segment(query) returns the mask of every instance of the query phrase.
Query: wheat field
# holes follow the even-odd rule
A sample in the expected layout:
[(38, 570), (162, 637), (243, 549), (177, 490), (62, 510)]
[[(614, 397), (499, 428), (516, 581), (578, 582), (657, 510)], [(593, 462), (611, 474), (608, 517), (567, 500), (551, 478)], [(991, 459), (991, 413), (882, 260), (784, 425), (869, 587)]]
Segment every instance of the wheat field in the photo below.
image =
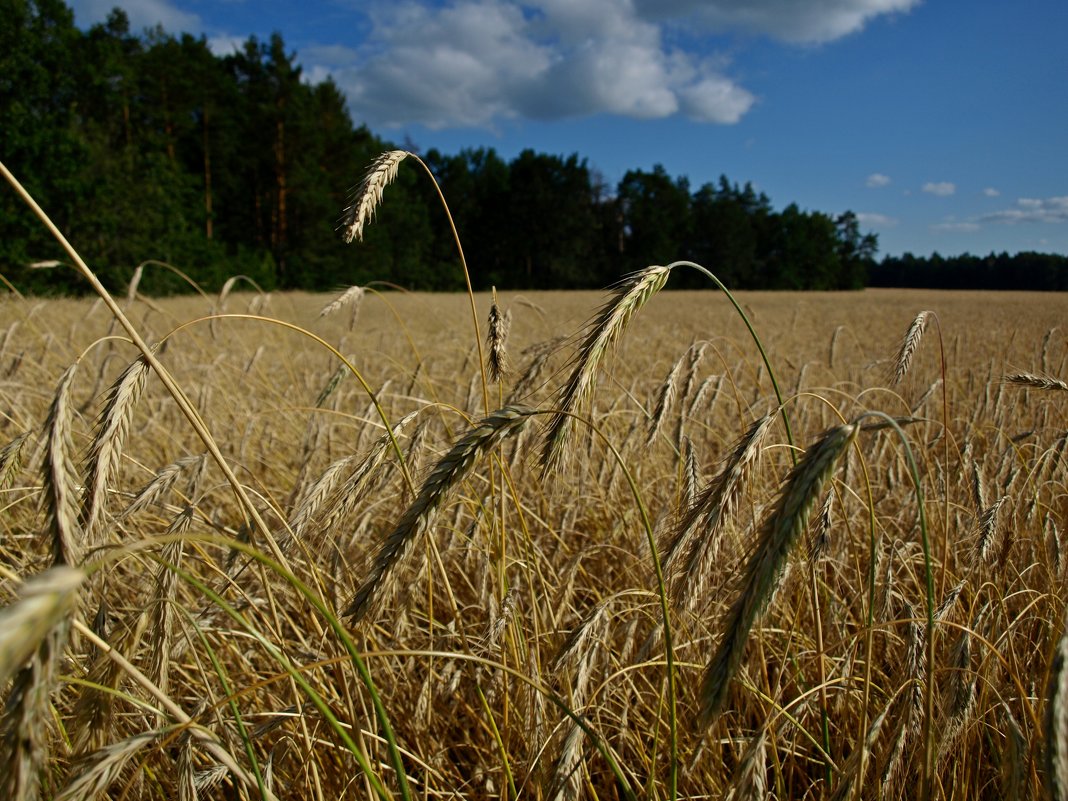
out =
[(117, 302), (169, 378), (165, 381), (100, 300), (0, 300), (0, 657), (2, 794), (8, 799), (689, 798), (1063, 798), (1068, 777), (1068, 720), (1063, 653), (1068, 405), (1064, 299), (1050, 295), (886, 290), (847, 294), (738, 293), (735, 298), (756, 336), (721, 291), (675, 292), (646, 270), (609, 295), (576, 292), (438, 296), (366, 287), (342, 297), (240, 292), (159, 300), (133, 293)]

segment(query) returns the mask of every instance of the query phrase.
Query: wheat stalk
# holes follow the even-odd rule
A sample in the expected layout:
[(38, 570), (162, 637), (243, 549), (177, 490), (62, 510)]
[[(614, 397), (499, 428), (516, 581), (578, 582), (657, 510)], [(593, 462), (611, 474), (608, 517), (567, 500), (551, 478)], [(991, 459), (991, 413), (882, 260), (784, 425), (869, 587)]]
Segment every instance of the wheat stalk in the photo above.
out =
[(451, 489), (464, 478), (479, 458), (507, 437), (519, 431), (533, 412), (519, 407), (505, 407), (490, 414), (466, 433), (435, 466), (421, 487), (415, 499), (405, 512), (374, 558), (371, 570), (342, 614), (355, 620), (361, 619), (368, 611), (388, 579), (392, 576), (415, 542), (429, 530)]
[(366, 172), (361, 182), (353, 194), (351, 202), (344, 211), (341, 224), (343, 236), (346, 244), (358, 239), (362, 241), (364, 226), (373, 217), (378, 206), (381, 202), (384, 190), (395, 178), (400, 164), (410, 153), (403, 150), (393, 150), (384, 152), (375, 158)]
[(570, 377), (558, 395), (554, 413), (550, 419), (545, 436), (542, 454), (542, 466), (545, 473), (562, 460), (576, 424), (573, 416), (583, 410), (591, 397), (599, 364), (610, 347), (619, 340), (633, 316), (665, 285), (671, 268), (659, 266), (652, 266), (636, 273), (623, 281), (590, 326), (585, 338), (578, 350)]
[(706, 669), (700, 694), (702, 720), (708, 725), (717, 717), (725, 702), (729, 682), (740, 665), (751, 629), (778, 586), (789, 552), (807, 522), (808, 512), (839, 457), (853, 441), (859, 428), (855, 423), (830, 429), (811, 447), (790, 474), (774, 507), (762, 525), (757, 546), (745, 569), (741, 584), (741, 592), (729, 610), (718, 649)]

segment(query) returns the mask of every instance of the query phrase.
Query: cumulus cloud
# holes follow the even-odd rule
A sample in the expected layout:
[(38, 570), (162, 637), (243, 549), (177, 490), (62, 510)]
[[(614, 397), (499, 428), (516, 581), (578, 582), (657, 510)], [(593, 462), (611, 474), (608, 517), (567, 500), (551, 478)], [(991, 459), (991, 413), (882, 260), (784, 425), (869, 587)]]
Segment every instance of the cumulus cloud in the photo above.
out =
[(1043, 199), (1033, 198), (1018, 198), (1016, 207), (993, 212), (979, 217), (980, 221), (1010, 224), (1042, 222), (1047, 223), (1063, 223), (1068, 222), (1068, 196), (1057, 196)]
[(861, 30), (872, 19), (885, 14), (905, 12), (918, 5), (921, 0), (636, 0), (638, 9), (645, 17), (718, 31), (740, 30), (792, 43), (813, 44), (828, 42)]
[(927, 193), (942, 197), (953, 195), (956, 191), (956, 187), (954, 183), (942, 181), (944, 182), (928, 182), (923, 185), (922, 190)]
[(198, 15), (184, 11), (168, 0), (71, 0), (70, 4), (75, 14), (75, 19), (80, 26), (103, 22), (114, 7), (121, 7), (129, 17), (131, 30), (135, 32), (160, 25), (169, 32), (201, 31), (202, 24)]
[(877, 15), (906, 11), (920, 0), (638, 0), (486, 0), (402, 0), (371, 4), (368, 11), (369, 37), (359, 51), (343, 59), (325, 50), (317, 61), (308, 47), (301, 52), (309, 75), (331, 73), (347, 94), (354, 114), (374, 125), (398, 127), (418, 122), (429, 127), (492, 127), (505, 119), (549, 119), (608, 114), (644, 119), (681, 115), (700, 122), (727, 124), (739, 122), (758, 100), (731, 72), (729, 60), (715, 52), (715, 37), (738, 31), (803, 43), (825, 42), (856, 31)]
[(1000, 196), (1000, 191), (995, 188), (991, 187), (987, 187), (983, 189), (983, 195), (992, 198)]
[[(725, 73), (725, 61), (666, 46), (662, 26), (639, 16), (630, 0), (541, 0), (524, 7), (510, 0), (457, 0), (435, 7), (416, 2), (377, 8), (370, 14), (371, 34), (362, 51), (343, 60), (325, 49), (318, 63), (328, 65), (359, 117), (387, 127), (418, 123), (434, 128), (494, 125), (497, 121), (517, 118), (556, 119), (605, 113), (644, 119), (680, 114), (699, 121), (724, 124), (736, 123), (752, 107), (756, 97)], [(305, 58), (317, 51), (305, 49)]]
[(978, 231), (981, 227), (978, 223), (970, 221), (947, 221), (930, 226), (933, 230), (940, 231), (968, 233)]
[(879, 213), (871, 213), (861, 212), (856, 215), (858, 222), (864, 225), (879, 228), (889, 228), (894, 227), (899, 223), (898, 219)]
[(879, 188), (887, 186), (891, 183), (891, 179), (884, 174), (878, 173), (873, 173), (866, 178), (866, 186), (873, 188)]

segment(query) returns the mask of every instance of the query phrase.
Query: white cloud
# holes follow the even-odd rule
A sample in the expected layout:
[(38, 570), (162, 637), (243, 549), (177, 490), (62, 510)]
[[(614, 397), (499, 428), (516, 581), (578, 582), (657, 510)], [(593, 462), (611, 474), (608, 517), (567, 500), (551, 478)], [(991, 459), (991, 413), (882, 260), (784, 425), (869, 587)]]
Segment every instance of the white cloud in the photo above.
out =
[(978, 223), (969, 221), (948, 221), (933, 225), (930, 227), (936, 231), (959, 232), (967, 233), (978, 231), (981, 227)]
[(828, 42), (861, 30), (873, 18), (887, 14), (905, 12), (919, 4), (920, 0), (636, 0), (639, 12), (647, 18), (700, 27), (712, 31), (738, 30), (794, 43), (814, 44)]
[(680, 114), (699, 121), (726, 124), (738, 122), (757, 99), (725, 73), (726, 62), (665, 45), (661, 24), (640, 17), (630, 0), (540, 0), (522, 7), (512, 0), (457, 0), (435, 8), (417, 1), (378, 7), (370, 16), (372, 33), (359, 54), (345, 54), (340, 48), (304, 49), (312, 75), (328, 69), (347, 94), (354, 115), (375, 125), (399, 126), (417, 122), (433, 128), (464, 126), (491, 127), (499, 121), (516, 118), (555, 119), (606, 113), (644, 119)]
[(1030, 198), (1019, 198), (1015, 208), (1006, 209), (984, 215), (979, 219), (984, 222), (993, 222), (1011, 224), (1034, 222), (1057, 223), (1063, 223), (1068, 222), (1068, 196), (1056, 196), (1044, 199)]
[(953, 195), (957, 189), (954, 183), (942, 181), (944, 182), (928, 182), (923, 185), (922, 190), (927, 193), (942, 197)]
[(887, 186), (891, 183), (891, 179), (884, 174), (878, 173), (873, 173), (866, 178), (866, 186), (873, 188), (879, 188)]
[(864, 225), (879, 228), (889, 228), (894, 227), (899, 223), (898, 219), (879, 213), (869, 213), (861, 212), (856, 215), (858, 222)]
[(983, 195), (992, 198), (1000, 196), (1000, 192), (995, 188), (991, 187), (987, 187), (983, 189)]
[(121, 7), (128, 15), (132, 32), (137, 33), (146, 28), (151, 28), (160, 25), (170, 33), (199, 32), (203, 26), (198, 15), (181, 10), (176, 4), (167, 0), (71, 0), (70, 5), (74, 11), (77, 24), (85, 26), (104, 21), (114, 7)]

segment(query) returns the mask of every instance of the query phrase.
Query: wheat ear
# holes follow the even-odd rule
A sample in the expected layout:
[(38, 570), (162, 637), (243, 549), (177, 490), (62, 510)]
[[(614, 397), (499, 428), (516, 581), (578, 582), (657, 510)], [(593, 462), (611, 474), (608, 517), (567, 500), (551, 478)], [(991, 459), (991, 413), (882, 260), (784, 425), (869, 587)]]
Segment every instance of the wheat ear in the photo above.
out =
[(740, 594), (728, 612), (723, 634), (717, 651), (707, 667), (701, 689), (701, 717), (707, 725), (717, 717), (725, 701), (730, 680), (740, 666), (751, 629), (776, 590), (783, 572), (789, 552), (806, 524), (808, 513), (839, 457), (854, 440), (859, 427), (856, 423), (830, 429), (809, 449), (791, 473), (773, 509), (762, 525), (758, 543), (745, 569)]
[(365, 293), (365, 289), (361, 286), (353, 284), (320, 310), (319, 317), (323, 317), (328, 316), (348, 305), (353, 305), (354, 309), (360, 305)]
[(1044, 759), (1045, 765), (1044, 778), (1049, 798), (1053, 801), (1063, 801), (1068, 798), (1068, 670), (1065, 665), (1068, 660), (1068, 634), (1064, 634), (1058, 642), (1052, 665), (1050, 669), (1044, 722), (1045, 750)]
[(895, 370), (893, 378), (893, 384), (900, 383), (908, 371), (914, 355), (919, 346), (932, 312), (925, 310), (919, 313), (913, 321), (905, 336), (895, 363)]
[(1040, 375), (1028, 373), (1016, 373), (1007, 375), (1002, 379), (1005, 383), (1039, 389), (1049, 391), (1068, 391), (1068, 383), (1056, 378), (1046, 375)]
[(505, 342), (508, 331), (508, 319), (498, 306), (496, 290), (493, 286), (492, 291), (492, 302), (488, 320), (487, 343), (489, 347), (488, 354), (488, 365), (490, 379), (495, 383), (501, 383), (508, 372), (508, 363)]
[(60, 379), (49, 411), (47, 423), (47, 442), (44, 467), (44, 505), (52, 542), (54, 563), (78, 565), (82, 557), (82, 546), (78, 523), (77, 503), (79, 479), (73, 460), (72, 421), (73, 416), (72, 385), (78, 363), (69, 366)]
[(8, 488), (14, 481), (22, 467), (22, 458), (25, 445), (29, 438), (29, 432), (25, 432), (12, 440), (0, 450), (0, 491)]
[(688, 361), (689, 350), (673, 364), (660, 388), (655, 409), (650, 420), (650, 425), (646, 442), (647, 446), (652, 445), (663, 427), (666, 419), (672, 408), (678, 392), (678, 381), (684, 362)]
[(374, 216), (377, 206), (381, 203), (384, 190), (395, 178), (400, 164), (410, 153), (402, 150), (385, 151), (375, 158), (352, 196), (352, 200), (343, 213), (341, 225), (345, 243), (351, 243), (355, 238), (362, 241), (364, 225)]
[(481, 456), (509, 436), (519, 431), (533, 412), (519, 407), (505, 407), (490, 414), (466, 433), (435, 466), (421, 487), (415, 499), (405, 512), (376, 555), (371, 570), (342, 615), (358, 620), (366, 614), (385, 583), (391, 577), (419, 537), (429, 530), (451, 489), (464, 478)]
[(23, 586), (16, 601), (0, 610), (0, 687), (5, 686), (8, 679), (28, 661), (48, 632), (76, 606), (77, 594), (85, 575), (80, 569), (64, 566), (56, 566), (27, 581)]
[(717, 476), (698, 494), (661, 549), (669, 586), (675, 603), (689, 605), (689, 601), (704, 593), (713, 569), (718, 549), (719, 535), (723, 522), (732, 516), (746, 476), (758, 457), (763, 441), (775, 418), (770, 414), (758, 419), (739, 440)]
[(583, 410), (589, 400), (593, 390), (598, 366), (608, 350), (621, 336), (634, 315), (665, 285), (671, 268), (653, 265), (623, 280), (592, 323), (577, 354), (569, 379), (560, 392), (555, 404), (555, 411), (548, 424), (542, 454), (542, 466), (545, 473), (560, 462), (575, 427), (574, 415)]
[(125, 441), (134, 409), (145, 387), (149, 366), (142, 357), (130, 364), (119, 376), (111, 388), (97, 427), (97, 431), (89, 451), (87, 490), (83, 508), (84, 536), (87, 542), (93, 542), (95, 529), (105, 507), (107, 486), (114, 478), (118, 470)]
[(184, 473), (189, 473), (185, 493), (187, 499), (192, 499), (197, 493), (202, 478), (207, 466), (208, 453), (184, 457), (160, 469), (155, 475), (135, 496), (133, 500), (119, 516), (120, 521), (160, 501), (168, 494)]
[(34, 801), (38, 798), (40, 778), (48, 760), (47, 735), (50, 713), (49, 696), (55, 684), (55, 676), (66, 644), (70, 626), (70, 616), (77, 602), (77, 591), (85, 577), (81, 570), (58, 565), (23, 586), (19, 601), (0, 612), (0, 686), (4, 686), (14, 670), (25, 663), (15, 676), (0, 721), (0, 797), (8, 801)]
[(75, 768), (72, 776), (64, 788), (54, 797), (53, 801), (93, 801), (108, 789), (119, 777), (123, 769), (132, 757), (140, 750), (171, 730), (163, 729), (144, 732), (106, 746), (83, 758)]

